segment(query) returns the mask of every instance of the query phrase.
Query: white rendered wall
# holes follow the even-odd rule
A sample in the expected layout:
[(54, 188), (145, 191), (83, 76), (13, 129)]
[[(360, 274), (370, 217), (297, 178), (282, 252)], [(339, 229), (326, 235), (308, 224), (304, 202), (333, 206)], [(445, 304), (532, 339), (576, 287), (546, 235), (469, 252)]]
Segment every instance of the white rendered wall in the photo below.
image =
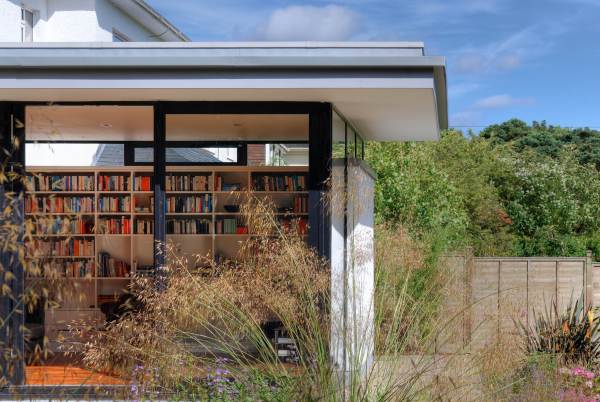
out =
[[(345, 189), (343, 159), (334, 159), (332, 173), (332, 198), (331, 207), (332, 211), (331, 288), (331, 352), (335, 371), (346, 381), (358, 381), (372, 363), (374, 354), (374, 177), (360, 165), (360, 160), (350, 158), (347, 170), (347, 189)], [(344, 216), (347, 220), (347, 233), (344, 234)]]
[(134, 41), (141, 42), (163, 41), (159, 38), (153, 37), (152, 33), (113, 4), (106, 0), (29, 0), (25, 2), (18, 0), (0, 0), (0, 42), (21, 42), (21, 4), (23, 4), (34, 13), (34, 21), (33, 38), (34, 42), (113, 42), (113, 29), (117, 31)]

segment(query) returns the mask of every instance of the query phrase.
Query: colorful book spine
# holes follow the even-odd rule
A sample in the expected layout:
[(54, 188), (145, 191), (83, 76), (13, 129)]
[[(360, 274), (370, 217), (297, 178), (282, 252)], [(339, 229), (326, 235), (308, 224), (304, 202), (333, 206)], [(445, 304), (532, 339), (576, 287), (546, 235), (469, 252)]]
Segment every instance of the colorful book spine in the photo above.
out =
[(66, 235), (70, 234), (74, 235), (83, 234), (93, 234), (94, 223), (90, 220), (78, 219), (43, 219), (35, 222), (35, 234), (40, 235)]
[(31, 241), (25, 240), (25, 247), (27, 257), (40, 258), (65, 257), (94, 257), (95, 253), (95, 240), (79, 240), (71, 239), (69, 240), (46, 241), (36, 240)]
[(132, 179), (132, 187), (133, 191), (154, 191), (154, 184), (153, 177), (149, 176), (134, 176)]
[(97, 211), (102, 213), (123, 212), (127, 213), (131, 211), (131, 196), (123, 196), (121, 197), (102, 197), (98, 198), (98, 202)]
[(25, 201), (25, 207), (26, 213), (94, 213), (94, 197), (47, 197), (29, 196)]
[(174, 219), (166, 221), (166, 234), (210, 234), (210, 225), (211, 221), (204, 219)]
[(98, 191), (106, 191), (104, 192), (113, 191), (130, 191), (130, 177), (122, 176), (116, 176), (98, 175), (98, 181), (97, 185)]
[(131, 234), (131, 219), (123, 217), (121, 218), (99, 218), (98, 223), (99, 233), (104, 234)]
[(100, 252), (98, 256), (98, 277), (125, 277), (130, 276), (131, 270), (131, 266), (124, 262), (118, 261), (112, 258), (108, 252)]
[(30, 191), (94, 191), (94, 176), (50, 176), (48, 175), (40, 174), (36, 176), (27, 176), (26, 188)]
[(210, 213), (212, 210), (212, 196), (206, 193), (205, 195), (193, 197), (167, 197), (165, 205), (167, 213)]
[(136, 219), (133, 226), (134, 230), (134, 234), (154, 234), (154, 220), (146, 219)]
[(212, 183), (211, 176), (201, 175), (170, 175), (166, 177), (166, 191), (212, 191)]

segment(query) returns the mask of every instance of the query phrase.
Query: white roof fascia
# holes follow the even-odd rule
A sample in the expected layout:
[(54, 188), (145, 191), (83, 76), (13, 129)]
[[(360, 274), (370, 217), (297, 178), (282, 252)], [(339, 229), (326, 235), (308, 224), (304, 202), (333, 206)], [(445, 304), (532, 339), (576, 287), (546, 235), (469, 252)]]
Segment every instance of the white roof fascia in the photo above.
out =
[(114, 4), (129, 15), (135, 20), (150, 31), (156, 36), (167, 42), (191, 42), (191, 40), (159, 13), (142, 0), (109, 0)]

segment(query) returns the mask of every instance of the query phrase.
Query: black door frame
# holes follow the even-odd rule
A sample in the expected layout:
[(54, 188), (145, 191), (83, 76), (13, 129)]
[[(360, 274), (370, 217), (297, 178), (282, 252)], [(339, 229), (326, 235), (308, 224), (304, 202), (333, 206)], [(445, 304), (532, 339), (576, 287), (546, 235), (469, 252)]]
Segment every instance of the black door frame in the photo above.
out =
[[(309, 114), (309, 167), (308, 178), (309, 200), (309, 244), (316, 249), (319, 255), (329, 260), (331, 256), (331, 220), (329, 215), (327, 198), (332, 166), (332, 118), (333, 108), (331, 103), (313, 102), (281, 102), (277, 101), (257, 102), (246, 101), (154, 102), (89, 101), (81, 102), (0, 102), (0, 146), (13, 151), (14, 145), (13, 138), (21, 138), (20, 145), (12, 155), (11, 167), (25, 170), (25, 106), (46, 106), (50, 105), (71, 106), (154, 106), (154, 131), (155, 251), (155, 267), (164, 266), (166, 262), (164, 247), (166, 242), (165, 207), (166, 148), (166, 114)], [(22, 363), (13, 369), (9, 384), (15, 386), (25, 385), (24, 335), (21, 329), (24, 325), (24, 315), (22, 311), (11, 316), (5, 330), (0, 331), (0, 341), (11, 343), (23, 356)], [(10, 267), (16, 277), (10, 284), (14, 294), (24, 294), (24, 267), (20, 261)], [(8, 318), (8, 312), (14, 309), (13, 303), (8, 296), (0, 297), (1, 318)], [(1, 191), (9, 191), (21, 194), (21, 202), (25, 191), (20, 181), (11, 181)], [(22, 201), (15, 212), (13, 224), (24, 227), (24, 209)], [(0, 368), (5, 373), (9, 372), (11, 362), (0, 358)], [(160, 270), (157, 270), (159, 290), (164, 283)], [(1, 255), (2, 261), (10, 261), (10, 255)], [(23, 241), (21, 232), (20, 241)]]

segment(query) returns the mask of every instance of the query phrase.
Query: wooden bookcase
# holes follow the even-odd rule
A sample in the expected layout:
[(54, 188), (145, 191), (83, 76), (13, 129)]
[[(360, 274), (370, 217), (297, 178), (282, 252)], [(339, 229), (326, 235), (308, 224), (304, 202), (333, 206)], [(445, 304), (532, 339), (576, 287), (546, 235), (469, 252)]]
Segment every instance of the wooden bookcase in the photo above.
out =
[[(149, 207), (154, 191), (112, 191), (98, 190), (98, 176), (153, 177), (153, 167), (139, 166), (100, 167), (28, 167), (26, 171), (47, 176), (94, 176), (94, 191), (29, 191), (28, 197), (93, 197), (95, 205), (94, 212), (27, 213), (25, 218), (35, 221), (37, 217), (68, 218), (82, 217), (93, 222), (95, 230), (90, 234), (36, 234), (33, 240), (58, 241), (66, 239), (81, 240), (93, 240), (95, 244), (94, 255), (71, 257), (51, 257), (73, 261), (93, 261), (95, 265), (94, 274), (91, 279), (71, 277), (67, 280), (80, 281), (82, 299), (63, 303), (60, 307), (46, 311), (46, 333), (51, 339), (56, 337), (59, 330), (66, 330), (73, 320), (96, 320), (101, 323), (104, 317), (100, 310), (98, 300), (99, 296), (118, 295), (127, 287), (132, 277), (99, 277), (98, 257), (101, 252), (108, 252), (112, 258), (133, 266), (135, 259), (139, 266), (152, 266), (154, 262), (154, 234), (133, 234), (133, 223), (139, 219), (154, 220), (154, 212), (136, 212), (133, 203), (135, 197), (140, 205)], [(166, 197), (197, 197), (205, 195), (210, 197), (210, 212), (166, 212), (166, 220), (204, 219), (209, 221), (209, 234), (167, 234), (167, 243), (177, 244), (176, 251), (187, 258), (189, 270), (197, 267), (197, 259), (194, 255), (206, 256), (214, 261), (219, 255), (229, 259), (237, 256), (242, 241), (254, 234), (216, 234), (215, 222), (226, 219), (236, 219), (237, 213), (225, 211), (225, 205), (238, 205), (256, 177), (272, 176), (276, 177), (297, 175), (301, 176), (308, 175), (308, 166), (258, 167), (227, 166), (168, 166), (167, 179), (171, 176), (191, 175), (210, 176), (211, 185), (207, 191), (181, 191), (165, 189)], [(304, 191), (253, 191), (254, 196), (267, 197), (280, 207), (295, 208), (295, 197), (308, 198), (307, 183)], [(100, 223), (103, 218), (125, 218), (131, 221), (131, 234), (109, 234), (99, 233)], [(102, 197), (129, 197), (131, 202), (129, 212), (99, 212), (97, 202)], [(218, 175), (224, 183), (240, 183), (240, 191), (216, 191), (215, 179)], [(308, 200), (304, 212), (279, 212), (275, 215), (283, 219), (296, 218), (308, 220)], [(35, 278), (27, 278), (26, 282), (31, 283)]]

